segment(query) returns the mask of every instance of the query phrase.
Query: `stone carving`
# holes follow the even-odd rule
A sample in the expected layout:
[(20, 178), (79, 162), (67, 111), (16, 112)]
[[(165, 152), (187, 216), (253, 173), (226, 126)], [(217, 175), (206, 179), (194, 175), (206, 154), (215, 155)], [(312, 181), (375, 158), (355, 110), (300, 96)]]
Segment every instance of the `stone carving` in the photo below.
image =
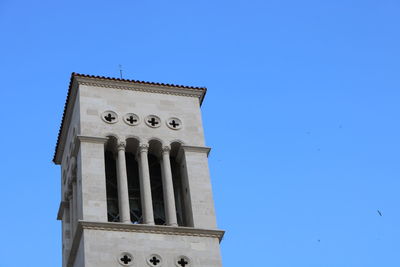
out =
[(155, 128), (160, 127), (161, 123), (161, 119), (157, 116), (153, 115), (150, 115), (146, 117), (145, 122), (147, 125), (153, 128)]
[(188, 257), (184, 256), (178, 256), (176, 262), (176, 266), (181, 267), (189, 267), (190, 265), (190, 259)]
[(103, 112), (101, 116), (102, 120), (106, 122), (107, 123), (108, 123), (112, 124), (117, 122), (118, 121), (118, 117), (116, 113), (113, 111), (106, 111), (104, 112)]
[(126, 142), (124, 141), (119, 141), (117, 145), (117, 149), (120, 150), (125, 150), (126, 144)]
[(118, 257), (118, 261), (121, 265), (126, 266), (132, 265), (133, 263), (133, 258), (131, 254), (129, 253), (125, 252), (123, 253)]
[(129, 125), (132, 126), (138, 125), (140, 121), (138, 115), (137, 115), (133, 113), (127, 113), (124, 117), (124, 122)]
[(144, 143), (141, 143), (139, 146), (139, 152), (147, 152), (149, 148), (149, 145)]
[(176, 130), (178, 130), (182, 128), (182, 123), (180, 119), (173, 117), (175, 118), (169, 118), (166, 122), (167, 126), (171, 129)]
[(162, 152), (165, 153), (169, 154), (171, 149), (170, 146), (163, 146), (162, 148)]
[(162, 266), (162, 259), (159, 255), (155, 254), (150, 255), (147, 259), (147, 262), (149, 266), (158, 266), (156, 267)]

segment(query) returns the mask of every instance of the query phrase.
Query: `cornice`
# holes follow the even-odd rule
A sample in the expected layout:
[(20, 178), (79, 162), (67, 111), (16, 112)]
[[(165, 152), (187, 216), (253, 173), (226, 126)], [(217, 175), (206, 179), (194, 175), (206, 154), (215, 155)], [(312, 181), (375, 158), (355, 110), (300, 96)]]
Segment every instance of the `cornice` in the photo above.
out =
[(188, 227), (178, 227), (158, 225), (132, 224), (119, 223), (101, 222), (94, 222), (80, 221), (80, 225), (81, 225), (83, 229), (98, 230), (110, 231), (129, 232), (151, 233), (154, 234), (175, 235), (196, 236), (204, 237), (217, 238), (221, 241), (225, 232), (221, 230), (207, 229), (203, 229)]
[(203, 229), (188, 227), (177, 227), (156, 225), (134, 224), (117, 223), (107, 222), (98, 222), (82, 221), (78, 221), (76, 231), (73, 240), (68, 258), (67, 267), (72, 267), (75, 260), (76, 255), (82, 235), (85, 229), (86, 230), (115, 231), (120, 232), (128, 232), (147, 233), (156, 234), (188, 236), (204, 237), (213, 238), (218, 238), (220, 242), (221, 242), (225, 232), (226, 231), (214, 229)]
[(77, 138), (80, 142), (97, 143), (105, 144), (107, 142), (108, 138), (102, 137), (90, 136), (86, 136), (78, 135)]
[(144, 92), (164, 94), (181, 96), (194, 97), (198, 98), (200, 103), (202, 102), (205, 94), (206, 90), (205, 88), (199, 88), (179, 87), (166, 85), (152, 84), (144, 84), (127, 81), (118, 80), (100, 79), (90, 77), (86, 77), (76, 76), (77, 84), (82, 85), (109, 88)]
[(182, 145), (181, 148), (182, 149), (185, 151), (192, 152), (202, 153), (206, 153), (207, 155), (208, 156), (211, 150), (211, 148), (209, 147), (194, 146)]
[(211, 148), (209, 147), (195, 146), (181, 145), (180, 149), (178, 152), (177, 158), (179, 161), (182, 157), (184, 152), (189, 152), (202, 153), (206, 153), (208, 158)]

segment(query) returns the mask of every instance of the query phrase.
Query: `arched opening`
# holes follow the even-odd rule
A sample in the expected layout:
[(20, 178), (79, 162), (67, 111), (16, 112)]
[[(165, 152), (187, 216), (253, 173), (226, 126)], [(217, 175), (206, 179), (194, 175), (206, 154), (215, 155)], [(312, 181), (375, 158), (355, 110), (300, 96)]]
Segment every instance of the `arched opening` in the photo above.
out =
[(118, 196), (117, 177), (116, 160), (116, 156), (115, 158), (116, 152), (117, 140), (114, 136), (110, 136), (105, 146), (105, 164), (106, 186), (107, 208), (107, 214), (109, 222), (119, 222), (120, 218), (119, 213)]
[(126, 142), (126, 147), (125, 152), (128, 183), (129, 200), (130, 212), (130, 218), (132, 223), (137, 224), (143, 222), (142, 215), (142, 211), (140, 189), (139, 168), (136, 155), (138, 150), (139, 142), (137, 139), (132, 138), (128, 138)]
[(190, 215), (191, 214), (190, 203), (190, 196), (189, 196), (187, 180), (184, 175), (184, 164), (178, 156), (181, 146), (180, 142), (172, 142), (171, 145), (170, 159), (174, 190), (175, 203), (176, 207), (177, 220), (179, 226), (192, 226)]
[(162, 225), (166, 224), (166, 219), (164, 206), (164, 202), (163, 189), (161, 167), (160, 163), (161, 151), (162, 145), (160, 141), (156, 140), (151, 140), (149, 143), (149, 150), (148, 157), (150, 177), (151, 184), (152, 200), (153, 205), (154, 221), (156, 225)]

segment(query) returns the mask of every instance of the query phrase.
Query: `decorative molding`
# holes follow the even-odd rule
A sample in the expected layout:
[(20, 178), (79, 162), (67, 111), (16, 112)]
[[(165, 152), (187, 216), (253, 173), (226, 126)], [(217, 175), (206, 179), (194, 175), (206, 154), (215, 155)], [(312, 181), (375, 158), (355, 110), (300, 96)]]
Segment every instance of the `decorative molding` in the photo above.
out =
[(138, 91), (143, 92), (164, 94), (190, 97), (194, 97), (198, 98), (201, 103), (203, 99), (205, 94), (206, 89), (191, 88), (183, 87), (179, 87), (164, 85), (141, 84), (133, 83), (128, 81), (108, 80), (104, 80), (93, 78), (87, 77), (75, 76), (76, 79), (79, 85), (93, 86), (96, 87), (111, 88), (116, 89)]
[(145, 143), (141, 143), (139, 146), (139, 153), (146, 152), (148, 152), (149, 146), (149, 145)]
[(185, 145), (181, 145), (181, 146), (178, 152), (177, 159), (180, 160), (185, 152), (205, 153), (207, 154), (207, 158), (208, 157), (211, 150), (211, 148), (209, 147), (193, 146)]
[(156, 115), (149, 115), (147, 116), (146, 116), (144, 120), (146, 125), (152, 128), (157, 128), (161, 126), (161, 119)]
[(119, 141), (117, 144), (117, 149), (120, 150), (125, 150), (126, 146), (126, 142), (124, 141)]
[(168, 119), (167, 118), (166, 123), (167, 127), (173, 130), (180, 130), (182, 127), (182, 122), (179, 118), (175, 117), (172, 117)]
[(117, 223), (107, 222), (97, 222), (81, 221), (81, 220), (77, 222), (76, 229), (71, 247), (70, 253), (68, 257), (68, 261), (66, 267), (72, 267), (75, 260), (76, 255), (82, 235), (84, 230), (114, 231), (121, 232), (133, 232), (142, 233), (159, 234), (170, 235), (191, 236), (213, 238), (218, 238), (220, 243), (221, 242), (225, 232), (226, 231), (214, 229), (203, 229), (188, 227), (180, 227), (166, 226), (156, 225), (134, 224)]
[(207, 157), (208, 156), (211, 150), (211, 148), (209, 147), (192, 146), (186, 145), (182, 145), (181, 148), (182, 149), (185, 151), (192, 152), (203, 153), (207, 153)]
[[(155, 266), (156, 265), (160, 267), (163, 265), (163, 258), (158, 254), (154, 254), (154, 253), (150, 255), (146, 258), (146, 260), (147, 264), (151, 267)], [(157, 260), (157, 262), (155, 265), (153, 261), (153, 260)]]
[(110, 124), (114, 124), (118, 122), (118, 114), (116, 112), (109, 110), (105, 111), (101, 114), (101, 119), (106, 123)]
[(99, 230), (111, 231), (128, 232), (153, 233), (154, 234), (177, 235), (206, 237), (217, 238), (221, 241), (225, 231), (220, 230), (208, 229), (201, 229), (189, 227), (181, 227), (165, 226), (157, 225), (135, 224), (116, 223), (106, 222), (97, 222), (79, 221), (80, 226), (84, 229)]
[(168, 154), (168, 156), (171, 150), (171, 147), (168, 145), (166, 145), (162, 147), (162, 152)]
[(127, 125), (131, 126), (135, 126), (139, 124), (140, 122), (140, 117), (134, 113), (128, 113), (123, 116), (123, 120)]
[(105, 144), (108, 140), (108, 138), (100, 137), (90, 136), (86, 136), (78, 135), (77, 138), (81, 143), (83, 142), (94, 143), (98, 143)]
[(175, 258), (175, 264), (177, 267), (181, 267), (183, 265), (179, 264), (179, 261), (184, 260), (186, 262), (185, 267), (190, 267), (193, 265), (191, 264), (192, 260), (187, 256), (181, 255)]

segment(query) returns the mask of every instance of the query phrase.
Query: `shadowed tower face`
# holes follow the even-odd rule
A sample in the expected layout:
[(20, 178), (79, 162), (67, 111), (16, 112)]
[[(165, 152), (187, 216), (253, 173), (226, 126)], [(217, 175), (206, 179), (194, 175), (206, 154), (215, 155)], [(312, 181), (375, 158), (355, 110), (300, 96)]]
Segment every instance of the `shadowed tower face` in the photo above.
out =
[(205, 146), (201, 117), (200, 106), (206, 92), (206, 88), (159, 84), (84, 75), (72, 73), (71, 80), (53, 161), (61, 167), (61, 201), (58, 218), (62, 223), (62, 237), (63, 267), (160, 266), (195, 267), (222, 267), (219, 244), (224, 232), (217, 229), (208, 166), (208, 154), (211, 149)]

